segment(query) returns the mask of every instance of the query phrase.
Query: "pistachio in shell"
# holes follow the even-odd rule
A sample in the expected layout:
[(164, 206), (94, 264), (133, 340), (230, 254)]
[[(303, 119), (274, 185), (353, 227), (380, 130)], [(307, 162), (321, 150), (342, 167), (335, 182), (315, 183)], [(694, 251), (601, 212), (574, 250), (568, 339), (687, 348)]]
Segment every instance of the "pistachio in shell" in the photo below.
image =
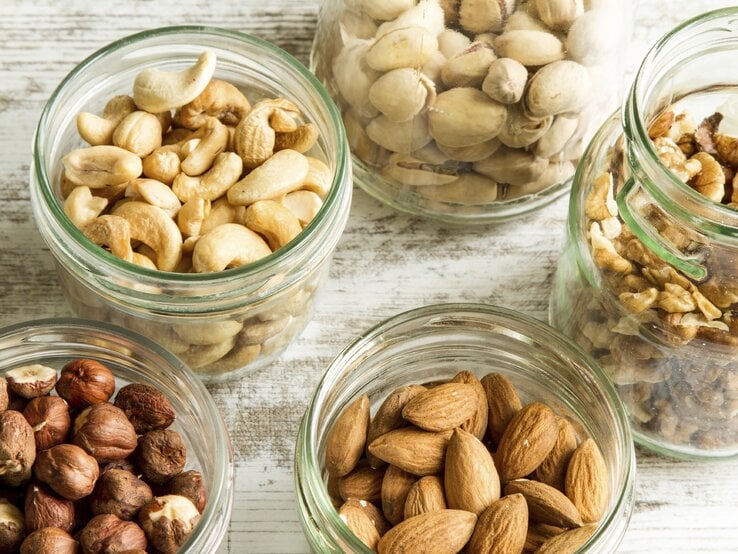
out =
[(481, 91), (477, 89), (468, 87), (458, 87), (443, 92), (437, 96), (433, 109), (429, 111), (429, 127), (431, 136), (440, 144), (452, 147), (463, 147), (472, 146), (495, 138), (500, 132), (507, 117), (507, 111), (505, 106), (493, 100)]

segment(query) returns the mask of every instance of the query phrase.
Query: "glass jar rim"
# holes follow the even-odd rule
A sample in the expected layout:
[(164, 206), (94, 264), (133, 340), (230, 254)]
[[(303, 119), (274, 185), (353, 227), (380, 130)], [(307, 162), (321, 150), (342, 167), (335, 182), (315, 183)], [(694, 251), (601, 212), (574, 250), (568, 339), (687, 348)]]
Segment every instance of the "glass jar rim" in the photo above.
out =
[[(274, 44), (254, 36), (233, 30), (210, 26), (182, 25), (150, 29), (121, 38), (95, 51), (71, 70), (56, 88), (45, 105), (36, 128), (33, 141), (33, 170), (37, 177), (44, 204), (65, 232), (91, 256), (102, 261), (125, 277), (134, 280), (141, 278), (152, 280), (159, 283), (186, 286), (190, 284), (199, 286), (219, 283), (241, 277), (252, 277), (277, 267), (285, 261), (304, 251), (322, 228), (330, 225), (329, 217), (340, 203), (344, 192), (351, 190), (351, 182), (344, 185), (343, 181), (350, 162), (345, 132), (339, 111), (325, 88), (309, 70), (296, 58)], [(331, 128), (336, 134), (337, 152), (333, 155), (336, 165), (331, 185), (321, 208), (314, 218), (293, 241), (267, 256), (244, 266), (211, 273), (187, 273), (165, 272), (136, 265), (125, 261), (92, 243), (69, 219), (55, 195), (42, 156), (44, 142), (48, 120), (62, 92), (85, 70), (102, 59), (129, 45), (160, 36), (176, 36), (185, 34), (218, 37), (242, 42), (279, 58), (294, 72), (317, 92)]]
[[(705, 12), (682, 23), (665, 34), (653, 45), (644, 58), (636, 73), (631, 89), (623, 105), (622, 122), (624, 132), (634, 150), (628, 149), (628, 159), (631, 166), (637, 169), (641, 167), (640, 156), (658, 168), (659, 185), (648, 178), (639, 178), (639, 183), (663, 206), (682, 221), (689, 222), (703, 233), (717, 240), (738, 239), (738, 211), (709, 199), (683, 182), (660, 161), (656, 148), (648, 133), (648, 124), (644, 119), (640, 102), (647, 99), (646, 89), (652, 77), (650, 71), (674, 45), (678, 44), (697, 28), (707, 23), (718, 22), (727, 18), (738, 18), (738, 6)], [(699, 214), (685, 208), (680, 199), (699, 207)], [(578, 170), (574, 182), (580, 180)], [(589, 152), (585, 152), (583, 159), (587, 158)]]
[[(505, 329), (523, 336), (534, 334), (545, 343), (565, 350), (578, 360), (589, 370), (592, 383), (599, 388), (611, 406), (616, 417), (614, 431), (619, 434), (618, 443), (628, 451), (623, 457), (624, 465), (621, 469), (622, 481), (617, 500), (611, 507), (595, 533), (584, 546), (595, 543), (605, 532), (628, 504), (629, 492), (635, 477), (635, 450), (625, 408), (610, 380), (605, 373), (577, 344), (545, 323), (530, 316), (502, 307), (476, 303), (448, 303), (424, 306), (400, 313), (378, 323), (354, 339), (332, 360), (315, 389), (301, 423), (295, 454), (295, 482), (298, 496), (304, 487), (308, 488), (318, 508), (341, 539), (357, 551), (370, 552), (349, 530), (336, 511), (322, 479), (322, 473), (312, 447), (319, 435), (318, 420), (327, 395), (345, 369), (361, 362), (371, 355), (374, 348), (378, 347), (384, 333), (390, 332), (408, 324), (433, 326), (433, 319), (441, 317), (466, 314), (487, 318), (479, 323), (489, 329)], [(392, 338), (396, 342), (404, 339), (400, 336)]]
[[(112, 338), (131, 342), (144, 351), (149, 351), (177, 372), (178, 377), (184, 380), (191, 389), (187, 393), (196, 400), (200, 413), (213, 437), (216, 450), (215, 459), (226, 461), (213, 467), (213, 486), (208, 492), (208, 502), (201, 516), (206, 526), (203, 530), (211, 528), (219, 515), (230, 517), (233, 501), (232, 489), (235, 473), (231, 443), (223, 420), (212, 398), (204, 385), (186, 365), (178, 358), (154, 341), (138, 333), (109, 323), (64, 317), (33, 320), (11, 324), (0, 328), (0, 343), (18, 338), (24, 344), (35, 341), (33, 337), (41, 334), (51, 336), (56, 332), (78, 332), (84, 336), (102, 333)], [(227, 532), (228, 522), (220, 522), (211, 539), (220, 543)], [(202, 535), (198, 534), (190, 536), (182, 546), (184, 552)]]

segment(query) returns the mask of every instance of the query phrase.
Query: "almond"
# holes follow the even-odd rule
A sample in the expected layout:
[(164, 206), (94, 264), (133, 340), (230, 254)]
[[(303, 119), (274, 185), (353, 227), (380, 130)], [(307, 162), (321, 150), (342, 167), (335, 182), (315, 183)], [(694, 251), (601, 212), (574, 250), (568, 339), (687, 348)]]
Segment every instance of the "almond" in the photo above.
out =
[(461, 425), (467, 420), (473, 416), (477, 408), (476, 392), (473, 386), (463, 383), (445, 383), (419, 393), (407, 402), (402, 411), (403, 418), (422, 429), (433, 432), (451, 430)]
[[(401, 387), (392, 392), (380, 406), (370, 423), (367, 436), (367, 445), (380, 436), (394, 429), (408, 425), (402, 416), (402, 410), (407, 402), (416, 395), (421, 392), (427, 390), (422, 385), (410, 385)], [(367, 452), (367, 457), (372, 467), (379, 467), (385, 462), (373, 456)]]
[(381, 495), (382, 510), (389, 523), (396, 524), (402, 521), (404, 517), (404, 510), (407, 496), (411, 488), (416, 481), (417, 477), (393, 465), (388, 465), (382, 482)]
[(449, 508), (466, 510), (479, 515), (491, 504), (500, 498), (500, 481), (491, 455), (482, 442), (470, 433), (459, 428), (454, 431), (446, 451), (444, 478), (446, 496)]
[(380, 510), (373, 504), (363, 500), (353, 499), (349, 499), (342, 505), (347, 506), (351, 506), (360, 509), (367, 515), (379, 532), (380, 537), (384, 535), (392, 526), (386, 519)]
[(530, 521), (568, 528), (582, 526), (582, 520), (575, 506), (563, 493), (548, 485), (535, 481), (524, 479), (510, 481), (504, 488), (505, 495), (518, 493), (523, 495), (527, 502)]
[(379, 532), (370, 518), (362, 508), (352, 504), (344, 504), (339, 510), (339, 516), (351, 531), (359, 540), (372, 550), (376, 550), (380, 537)]
[(384, 469), (377, 469), (367, 466), (362, 467), (360, 466), (344, 477), (339, 478), (338, 486), (339, 494), (344, 501), (353, 498), (370, 502), (375, 502), (381, 500), (381, 492), (382, 482), (385, 471)]
[(407, 496), (406, 503), (404, 509), (404, 519), (408, 519), (424, 513), (428, 513), (447, 509), (442, 480), (437, 476), (426, 476), (418, 480), (411, 488)]
[(356, 466), (362, 455), (365, 446), (370, 417), (370, 405), (368, 397), (365, 393), (346, 408), (336, 421), (327, 439), (326, 454), (326, 468), (329, 474), (337, 477), (341, 477), (351, 472)]
[(471, 539), (466, 548), (467, 554), (518, 554), (523, 550), (526, 540), (528, 521), (528, 511), (526, 502), (523, 496), (519, 494), (512, 494), (494, 502), (480, 515)]
[(493, 440), (498, 443), (502, 436), (506, 427), (515, 414), (522, 409), (522, 403), (514, 386), (507, 377), (497, 373), (491, 373), (482, 378), (481, 383), (485, 391), (488, 407), (488, 427), (487, 434)]
[(526, 551), (535, 552), (549, 539), (562, 533), (569, 529), (549, 525), (530, 522), (528, 527), (524, 549)]
[(565, 485), (566, 471), (572, 454), (577, 447), (577, 438), (576, 433), (572, 425), (565, 418), (557, 417), (558, 429), (558, 433), (556, 441), (551, 451), (541, 464), (535, 471), (535, 478), (540, 481), (554, 487), (563, 492)]
[(405, 554), (413, 552), (428, 554), (453, 554), (461, 551), (472, 535), (477, 518), (475, 514), (459, 510), (443, 510), (419, 515), (404, 521), (386, 533), (379, 542), (378, 549), (379, 554)]
[(373, 441), (369, 446), (369, 452), (373, 455), (412, 474), (420, 476), (437, 474), (443, 471), (446, 447), (453, 431), (437, 433), (425, 431), (410, 427), (393, 430), (381, 436)]
[(499, 442), (496, 457), (501, 478), (504, 482), (529, 475), (541, 464), (551, 451), (558, 437), (558, 429), (557, 416), (549, 407), (541, 403), (536, 402), (528, 405), (518, 412), (510, 421)]
[(326, 487), (332, 503), (337, 510), (343, 503), (343, 499), (341, 499), (339, 490), (338, 485), (340, 479), (329, 474), (327, 478)]
[(576, 507), (585, 523), (591, 523), (599, 521), (604, 515), (608, 505), (610, 485), (607, 465), (599, 448), (592, 439), (587, 439), (575, 450), (570, 459), (566, 474), (565, 487), (566, 494)]
[(453, 378), (452, 382), (456, 382), (468, 384), (474, 387), (477, 398), (477, 408), (475, 414), (461, 425), (461, 428), (470, 433), (480, 440), (484, 439), (488, 423), (488, 409), (486, 393), (481, 383), (475, 374), (470, 371), (462, 371)]
[(579, 550), (594, 533), (597, 528), (597, 524), (590, 524), (582, 527), (566, 531), (549, 539), (541, 545), (535, 554), (573, 554)]

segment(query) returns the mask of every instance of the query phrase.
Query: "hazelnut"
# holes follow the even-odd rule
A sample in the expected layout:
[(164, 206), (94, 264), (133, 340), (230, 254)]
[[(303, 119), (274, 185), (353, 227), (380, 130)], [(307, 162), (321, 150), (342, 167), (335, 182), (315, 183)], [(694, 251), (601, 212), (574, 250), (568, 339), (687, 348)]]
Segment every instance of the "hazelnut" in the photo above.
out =
[(79, 543), (65, 531), (54, 527), (48, 527), (35, 531), (26, 537), (21, 546), (20, 550), (20, 554), (77, 554), (80, 552)]
[(68, 363), (62, 368), (59, 380), (56, 385), (56, 390), (59, 395), (66, 400), (70, 407), (74, 409), (80, 409), (95, 404), (107, 402), (115, 390), (115, 378), (111, 371), (103, 364), (94, 360), (86, 359), (79, 359)]
[(35, 441), (37, 450), (44, 450), (65, 442), (71, 427), (71, 419), (67, 403), (61, 398), (57, 396), (42, 396), (31, 400), (24, 409), (23, 414), (26, 419), (33, 428)]
[(57, 381), (57, 374), (55, 369), (38, 364), (33, 364), (12, 369), (6, 372), (5, 375), (9, 388), (17, 395), (27, 399), (34, 398), (47, 394), (53, 389)]
[(124, 470), (132, 473), (136, 475), (140, 474), (133, 462), (128, 458), (126, 459), (113, 461), (106, 464), (100, 468), (100, 473), (101, 475), (107, 471), (114, 469)]
[(92, 512), (96, 515), (107, 513), (115, 515), (123, 520), (133, 520), (141, 507), (154, 498), (151, 489), (146, 483), (131, 472), (119, 469), (108, 469), (101, 475), (89, 500)]
[(25, 528), (23, 514), (16, 506), (5, 500), (0, 500), (0, 552), (13, 552), (17, 551), (25, 535)]
[(172, 478), (167, 485), (168, 494), (184, 496), (192, 501), (199, 512), (203, 513), (207, 500), (207, 493), (204, 486), (201, 473), (197, 471), (191, 470), (179, 474)]
[(154, 387), (143, 384), (130, 384), (120, 389), (116, 396), (114, 405), (122, 409), (135, 428), (138, 435), (154, 430), (164, 429), (170, 426), (175, 418), (175, 413), (171, 404), (165, 395)]
[(62, 444), (40, 452), (34, 467), (34, 473), (37, 479), (48, 485), (57, 493), (65, 498), (72, 500), (77, 500), (90, 494), (93, 490), (99, 474), (98, 462), (78, 446), (69, 444)]
[(101, 514), (92, 518), (80, 533), (79, 539), (85, 554), (101, 554), (111, 552), (120, 552), (128, 550), (147, 550), (147, 541), (144, 532), (136, 523), (129, 521), (124, 521), (112, 514)]
[(139, 438), (138, 446), (134, 455), (135, 460), (145, 480), (152, 483), (159, 484), (164, 483), (183, 471), (186, 461), (186, 449), (178, 432), (166, 429), (148, 432)]
[(75, 525), (75, 511), (73, 502), (58, 496), (45, 486), (39, 483), (32, 483), (28, 488), (25, 500), (25, 521), (27, 530), (31, 532), (47, 527), (55, 527), (71, 533)]
[(122, 410), (109, 403), (93, 404), (80, 413), (75, 420), (74, 425), (72, 443), (82, 448), (99, 462), (103, 463), (126, 458), (135, 450), (137, 443), (137, 435), (133, 427)]
[(151, 545), (165, 554), (174, 554), (185, 541), (198, 521), (200, 515), (192, 502), (183, 496), (175, 495), (168, 495), (155, 498), (143, 507), (139, 513), (139, 521)]
[(33, 430), (21, 413), (13, 410), (7, 410), (0, 414), (0, 484), (11, 486), (19, 486), (29, 479), (31, 475), (31, 469), (36, 458), (36, 451)]
[(8, 407), (10, 401), (7, 381), (2, 377), (0, 377), (0, 412), (5, 411)]

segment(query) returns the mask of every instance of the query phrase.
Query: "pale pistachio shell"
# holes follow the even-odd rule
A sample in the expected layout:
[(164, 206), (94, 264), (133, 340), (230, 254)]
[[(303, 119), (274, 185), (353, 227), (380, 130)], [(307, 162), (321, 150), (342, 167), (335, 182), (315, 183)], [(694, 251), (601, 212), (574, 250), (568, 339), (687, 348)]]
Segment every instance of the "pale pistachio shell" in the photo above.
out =
[(412, 27), (417, 27), (425, 29), (428, 33), (435, 37), (439, 35), (444, 29), (444, 15), (443, 10), (437, 0), (420, 0), (417, 4), (403, 13), (393, 21), (389, 21), (380, 25), (377, 31), (376, 38), (378, 39), (391, 32), (400, 29)]
[(579, 121), (575, 118), (569, 118), (562, 116), (557, 116), (553, 122), (549, 130), (539, 139), (535, 149), (537, 157), (550, 158), (561, 152), (578, 127)]
[(535, 73), (529, 82), (525, 98), (525, 108), (532, 117), (541, 117), (566, 113), (578, 113), (588, 102), (590, 91), (590, 79), (586, 68), (576, 62), (566, 60), (555, 62), (545, 66)]
[(553, 116), (549, 116), (544, 118), (531, 118), (527, 116), (519, 105), (511, 105), (508, 110), (508, 116), (506, 122), (497, 138), (504, 145), (513, 148), (524, 148), (529, 146), (535, 142), (545, 134), (551, 127), (553, 120)]
[(452, 182), (457, 179), (459, 170), (458, 164), (434, 165), (418, 159), (410, 155), (398, 154), (393, 154), (390, 158), (388, 166), (384, 169), (383, 174), (387, 177), (406, 185), (417, 186), (429, 186), (440, 185)]
[(366, 39), (370, 39), (374, 37), (377, 31), (378, 27), (374, 20), (367, 14), (353, 10), (347, 9), (341, 14), (340, 21), (340, 29), (344, 42), (353, 38)]
[(442, 70), (441, 75), (443, 83), (449, 88), (460, 87), (480, 87), (486, 76), (490, 65), (496, 58), (493, 48), (487, 44), (482, 42), (474, 42), (466, 49), (452, 58), (448, 59)]
[(394, 122), (402, 122), (410, 120), (434, 102), (435, 98), (435, 86), (433, 82), (417, 70), (408, 68), (401, 68), (386, 73), (373, 84), (369, 91), (369, 98), (373, 105), (390, 120)]
[(522, 9), (520, 9), (510, 16), (507, 21), (504, 28), (505, 31), (522, 30), (532, 30), (549, 32), (548, 27), (539, 19), (533, 16)]
[(507, 111), (504, 106), (492, 100), (488, 96), (478, 89), (461, 87), (448, 90), (438, 95), (434, 107), (429, 112), (430, 133), (439, 144), (455, 147), (465, 147), (481, 143), (496, 137), (504, 124), (507, 115)]
[(529, 30), (514, 30), (505, 32), (495, 40), (495, 48), (499, 57), (513, 58), (525, 66), (542, 66), (565, 58), (563, 43), (554, 35), (548, 32)]
[(411, 154), (414, 158), (424, 162), (436, 165), (440, 165), (453, 160), (452, 158), (446, 154), (432, 141), (421, 148), (414, 151)]
[(474, 205), (487, 203), (495, 201), (497, 198), (498, 187), (496, 183), (487, 177), (474, 173), (463, 173), (451, 183), (442, 185), (423, 187), (419, 187), (415, 190), (418, 194), (436, 201), (454, 203), (465, 205)]
[(347, 138), (352, 154), (363, 161), (372, 165), (380, 165), (388, 152), (370, 139), (365, 130), (368, 121), (365, 121), (355, 110), (349, 110), (343, 114), (343, 120)]
[(440, 51), (436, 51), (426, 63), (421, 68), (423, 74), (435, 83), (441, 83), (441, 71), (446, 62), (446, 58)]
[(381, 115), (370, 122), (366, 129), (367, 135), (372, 141), (393, 152), (408, 153), (423, 147), (430, 142), (431, 138), (428, 129), (428, 119), (423, 115), (418, 116), (407, 122), (397, 123), (391, 121), (385, 116)]
[(502, 147), (491, 156), (473, 165), (475, 171), (492, 179), (499, 183), (514, 185), (522, 185), (537, 180), (544, 172), (549, 164), (549, 160), (535, 157), (532, 153), (517, 149)]
[(394, 69), (406, 67), (419, 67), (426, 63), (437, 49), (437, 39), (422, 27), (410, 27), (395, 30), (383, 36), (371, 45), (366, 55), (366, 61), (371, 68), (377, 71), (388, 71)]
[(501, 143), (496, 137), (487, 141), (474, 145), (466, 147), (451, 147), (438, 144), (438, 148), (450, 158), (458, 161), (467, 162), (475, 162), (480, 161), (490, 156), (500, 148)]
[(396, 18), (413, 6), (415, 0), (362, 0), (361, 5), (364, 12), (374, 19), (385, 21), (392, 20)]
[(450, 58), (464, 51), (471, 44), (471, 40), (467, 36), (460, 32), (451, 29), (447, 29), (438, 35), (438, 46), (439, 50), (446, 58)]
[(472, 34), (483, 33), (490, 31), (494, 32), (498, 32), (502, 30), (505, 18), (508, 14), (508, 5), (512, 4), (514, 7), (514, 0), (461, 0), (459, 11), (459, 21), (463, 29)]
[(570, 162), (562, 162), (564, 163), (550, 164), (537, 180), (518, 186), (508, 186), (501, 194), (500, 200), (510, 200), (537, 193), (542, 191), (558, 183), (564, 182), (572, 177), (575, 171), (575, 166)]
[(609, 10), (600, 9), (586, 12), (574, 22), (569, 30), (566, 41), (567, 57), (584, 65), (590, 66), (602, 63), (617, 54), (617, 47), (619, 36), (617, 32), (613, 32), (613, 21), (617, 21), (617, 14)]
[(347, 42), (333, 63), (333, 74), (337, 88), (343, 98), (361, 115), (367, 117), (377, 116), (378, 112), (370, 102), (368, 94), (369, 88), (380, 75), (366, 64), (366, 55), (373, 41), (358, 39), (354, 39)]
[(549, 27), (555, 30), (564, 31), (568, 29), (572, 24), (583, 12), (583, 4), (582, 0), (536, 0), (535, 3), (540, 19)]
[(510, 104), (517, 103), (522, 98), (528, 78), (528, 71), (524, 65), (517, 61), (511, 58), (501, 58), (492, 62), (482, 85), (482, 90), (493, 99), (504, 104)]

